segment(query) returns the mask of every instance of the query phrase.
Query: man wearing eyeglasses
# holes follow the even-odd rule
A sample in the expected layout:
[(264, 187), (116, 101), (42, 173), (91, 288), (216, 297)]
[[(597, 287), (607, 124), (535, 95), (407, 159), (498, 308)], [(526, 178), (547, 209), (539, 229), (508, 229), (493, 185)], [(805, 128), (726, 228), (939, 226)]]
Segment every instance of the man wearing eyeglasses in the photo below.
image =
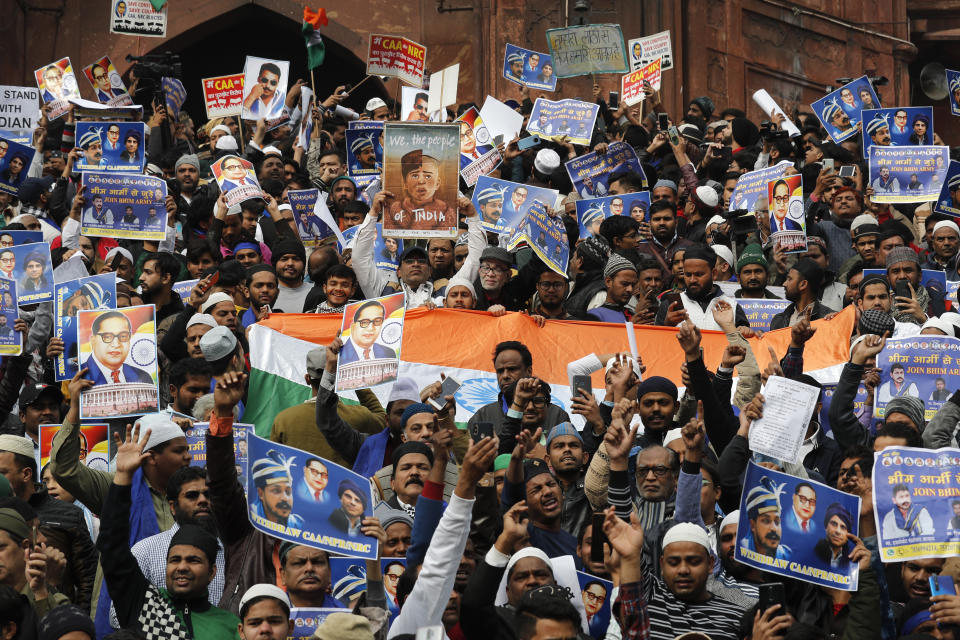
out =
[(329, 475), (326, 465), (318, 458), (314, 457), (309, 459), (305, 464), (303, 473), (305, 482), (297, 485), (298, 496), (298, 500), (303, 500), (306, 504), (315, 505), (320, 505), (327, 502), (328, 496), (325, 491), (328, 481)]
[(264, 63), (260, 69), (257, 82), (251, 89), (244, 101), (244, 108), (254, 119), (279, 117), (285, 97), (285, 91), (278, 91), (281, 83), (281, 70), (275, 63)]
[(803, 536), (810, 533), (815, 533), (817, 528), (813, 519), (817, 502), (817, 495), (812, 485), (807, 482), (801, 482), (794, 488), (792, 509), (786, 513), (783, 519), (783, 528), (793, 536)]
[(153, 384), (153, 379), (146, 371), (125, 363), (130, 350), (130, 343), (133, 332), (131, 322), (121, 311), (109, 311), (97, 317), (93, 323), (90, 344), (92, 354), (83, 365), (87, 370), (85, 377), (93, 381), (95, 386), (126, 383), (140, 383)]
[(365, 360), (370, 360), (396, 358), (396, 352), (392, 349), (376, 342), (385, 319), (385, 310), (382, 304), (375, 300), (364, 302), (357, 310), (350, 327), (350, 335), (340, 352), (340, 364)]
[(770, 229), (771, 233), (786, 231), (797, 231), (801, 230), (801, 226), (795, 221), (787, 217), (788, 208), (790, 197), (790, 188), (786, 181), (781, 179), (775, 184), (773, 192), (773, 198), (770, 221)]

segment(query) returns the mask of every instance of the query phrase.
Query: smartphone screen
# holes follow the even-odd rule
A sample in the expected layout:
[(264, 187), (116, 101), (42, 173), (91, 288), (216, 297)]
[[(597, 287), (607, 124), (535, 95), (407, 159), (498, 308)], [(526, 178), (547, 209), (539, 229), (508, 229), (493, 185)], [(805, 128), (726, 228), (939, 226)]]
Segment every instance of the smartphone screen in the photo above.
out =
[(442, 382), (439, 397), (427, 399), (429, 400), (427, 401), (439, 411), (445, 404), (445, 398), (456, 394), (461, 385), (461, 383), (455, 378), (451, 376), (447, 376)]
[(573, 387), (571, 390), (571, 394), (574, 398), (580, 395), (580, 388), (588, 392), (592, 391), (591, 377), (586, 375), (576, 375), (573, 379)]
[(594, 513), (592, 517), (591, 546), (590, 558), (592, 562), (597, 562), (602, 563), (604, 560), (604, 545), (607, 540), (603, 531), (603, 526), (605, 515), (602, 513)]
[(619, 105), (619, 92), (609, 92), (608, 101), (609, 107), (613, 109), (617, 109)]
[(669, 115), (665, 113), (661, 113), (658, 115), (659, 127), (660, 130), (665, 131), (669, 128)]

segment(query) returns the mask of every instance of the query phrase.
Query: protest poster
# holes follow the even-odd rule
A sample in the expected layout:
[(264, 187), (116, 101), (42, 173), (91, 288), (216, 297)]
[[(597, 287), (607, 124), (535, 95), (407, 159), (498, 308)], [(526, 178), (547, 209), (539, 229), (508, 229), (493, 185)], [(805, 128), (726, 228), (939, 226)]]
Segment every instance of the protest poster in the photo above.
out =
[(783, 311), (791, 303), (787, 300), (767, 299), (757, 299), (737, 298), (737, 305), (744, 311), (751, 328), (755, 331), (769, 331), (773, 317)]
[(659, 57), (651, 63), (621, 77), (621, 100), (629, 107), (645, 100), (644, 84), (648, 82), (653, 90), (659, 90), (661, 85), (661, 59)]
[(343, 341), (337, 372), (336, 388), (337, 392), (367, 388), (394, 381), (398, 372), (405, 309), (403, 293), (398, 293), (348, 304), (344, 310), (340, 334)]
[[(103, 274), (55, 283), (54, 300), (54, 336), (63, 340), (63, 353), (54, 358), (55, 381), (59, 382), (72, 379), (78, 370), (78, 352), (76, 315), (79, 311), (116, 309), (116, 273), (111, 272)], [(189, 292), (183, 298), (189, 297)]]
[(179, 79), (170, 77), (162, 77), (161, 83), (168, 115), (175, 120), (179, 119), (180, 112), (183, 105), (186, 100), (187, 94), (186, 90), (183, 84)]
[(244, 73), (202, 79), (202, 86), (207, 119), (231, 116), (236, 116), (241, 113), (243, 100)]
[(860, 568), (848, 558), (855, 545), (847, 538), (846, 533), (859, 534), (860, 498), (812, 480), (803, 479), (760, 466), (751, 460), (748, 465), (743, 485), (734, 559), (751, 567), (778, 575), (844, 591), (857, 591)]
[(248, 437), (247, 495), (249, 519), (255, 528), (275, 538), (335, 553), (376, 560), (378, 544), (376, 538), (364, 536), (360, 531), (361, 519), (373, 516), (373, 496), (368, 479), (345, 468), (306, 452), (262, 438), (251, 432)]
[(11, 134), (3, 137), (15, 137), (19, 139), (24, 139), (28, 142), (32, 140), (32, 133), (40, 116), (39, 101), (40, 94), (38, 89), (27, 87), (0, 85), (0, 131)]
[(107, 121), (138, 122), (143, 120), (143, 106), (137, 104), (121, 106), (110, 106), (79, 98), (71, 98), (68, 102), (74, 106), (74, 116), (76, 121)]
[(110, 33), (135, 36), (158, 37), (162, 38), (166, 37), (167, 21), (167, 5), (163, 5), (160, 10), (155, 9), (152, 0), (111, 0), (111, 7)]
[(372, 120), (352, 120), (347, 123), (347, 130), (376, 130), (380, 132), (383, 132), (384, 121)]
[(557, 140), (566, 136), (571, 144), (588, 145), (592, 137), (596, 118), (599, 111), (599, 105), (573, 99), (566, 99), (559, 101), (552, 101), (537, 97), (526, 128), (532, 134), (537, 134), (542, 138)]
[(17, 304), (17, 281), (9, 278), (0, 277), (0, 355), (16, 356), (21, 354), (23, 338), (22, 334), (14, 329), (15, 322), (19, 317), (19, 308)]
[(576, 212), (581, 238), (598, 236), (600, 224), (607, 218), (613, 215), (628, 215), (640, 222), (648, 221), (648, 211), (650, 203), (650, 192), (638, 192), (576, 201)]
[(752, 451), (786, 462), (801, 463), (800, 448), (806, 434), (806, 429), (797, 429), (795, 425), (808, 425), (819, 400), (820, 390), (816, 387), (794, 380), (778, 376), (770, 376), (763, 389), (764, 401), (763, 416), (753, 421), (750, 429), (749, 446)]
[[(248, 436), (256, 431), (253, 424), (233, 423), (233, 431), (234, 451), (238, 478), (241, 485), (247, 489), (248, 449)], [(205, 467), (207, 463), (206, 452), (206, 436), (209, 431), (209, 422), (194, 422), (191, 428), (185, 430), (184, 434), (192, 457), (191, 466), (200, 467)]]
[(460, 174), (468, 187), (472, 187), (480, 176), (487, 174), (499, 165), (502, 159), (495, 143), (489, 131), (485, 126), (479, 112), (476, 107), (471, 107), (455, 120), (460, 126)]
[(199, 279), (194, 279), (190, 280), (178, 281), (172, 287), (172, 291), (178, 294), (184, 302), (188, 299), (193, 288), (199, 283)]
[(883, 350), (877, 355), (876, 366), (880, 371), (880, 384), (875, 388), (874, 417), (884, 418), (886, 405), (895, 397), (912, 396), (924, 401), (926, 420), (930, 420), (956, 390), (960, 389), (960, 339), (951, 337), (935, 335), (919, 335), (908, 338), (888, 338)]
[(415, 87), (422, 87), (425, 70), (426, 47), (406, 38), (380, 34), (371, 34), (368, 47), (367, 66), (366, 75), (387, 76), (396, 77), (401, 81)]
[(53, 300), (53, 272), (49, 244), (42, 242), (4, 248), (0, 249), (0, 277), (17, 280), (17, 302), (21, 307)]
[(947, 86), (949, 91), (949, 101), (951, 114), (955, 116), (960, 115), (960, 71), (945, 69)]
[(557, 77), (564, 78), (582, 75), (609, 73), (623, 74), (628, 72), (627, 55), (620, 24), (590, 24), (550, 29), (546, 31), (547, 41), (550, 54), (554, 62), (554, 72)]
[(143, 142), (145, 138), (146, 124), (141, 122), (95, 122), (83, 121), (76, 124), (76, 136), (77, 146), (83, 150), (83, 154), (76, 163), (75, 169), (82, 171), (98, 170), (116, 172), (142, 173), (145, 160)]
[[(824, 434), (829, 435), (832, 431), (829, 420), (829, 410), (837, 385), (833, 383), (822, 384), (822, 391), (821, 402), (822, 406), (819, 416), (820, 427)], [(868, 411), (872, 417), (872, 406), (866, 404), (868, 397), (868, 392), (865, 386), (861, 382), (855, 395), (853, 406), (854, 414), (859, 418), (864, 411)], [(876, 429), (876, 422), (870, 419), (870, 432), (875, 435)], [(738, 299), (738, 304), (743, 305), (742, 301)]]
[(26, 179), (30, 165), (35, 154), (34, 149), (26, 144), (22, 144), (6, 138), (0, 138), (0, 191), (16, 196), (22, 183)]
[(597, 640), (603, 640), (606, 636), (611, 617), (611, 611), (613, 583), (581, 571), (577, 571), (577, 576), (580, 587), (581, 600), (585, 610), (589, 636)]
[(459, 79), (460, 64), (456, 63), (430, 75), (429, 81), (427, 86), (429, 90), (428, 103), (428, 112), (432, 115), (439, 114), (439, 121), (445, 121), (445, 109), (456, 104)]
[(630, 64), (632, 70), (637, 70), (658, 59), (662, 60), (661, 70), (668, 70), (673, 68), (671, 38), (670, 31), (668, 30), (648, 36), (629, 40)]
[(804, 213), (804, 203), (802, 177), (798, 174), (776, 178), (767, 182), (767, 198), (770, 233), (776, 247), (787, 253), (801, 253), (806, 251), (806, 221)]
[(472, 201), (481, 219), (481, 225), (485, 230), (497, 233), (511, 233), (517, 228), (526, 212), (535, 202), (539, 201), (549, 208), (553, 207), (558, 197), (557, 191), (540, 187), (512, 182), (488, 176), (480, 176), (473, 193)]
[(569, 248), (565, 226), (561, 219), (550, 215), (550, 205), (535, 200), (527, 209), (523, 218), (508, 243), (508, 249), (513, 250), (524, 241), (549, 268), (563, 276), (567, 276), (567, 263), (569, 256)]
[(79, 367), (87, 369), (84, 378), (93, 381), (94, 385), (80, 394), (80, 418), (125, 417), (155, 412), (159, 410), (157, 355), (154, 305), (141, 305), (111, 310), (79, 310), (76, 317)]
[(960, 161), (950, 160), (940, 193), (934, 205), (934, 212), (956, 217), (960, 217)]
[[(329, 561), (331, 582), (331, 595), (343, 606), (350, 610), (354, 608), (361, 597), (367, 591), (366, 570), (366, 565), (364, 561), (357, 558), (345, 557), (331, 557)], [(384, 587), (387, 595), (388, 608), (391, 616), (396, 616), (400, 612), (397, 603), (397, 588), (400, 578), (406, 567), (406, 558), (383, 558), (379, 560)]]
[(606, 196), (608, 194), (609, 176), (616, 172), (629, 171), (635, 172), (643, 177), (643, 187), (648, 188), (647, 179), (634, 149), (630, 145), (616, 140), (608, 145), (606, 154), (600, 154), (594, 151), (574, 158), (565, 163), (565, 167), (577, 194), (584, 199)]
[(784, 160), (774, 166), (745, 173), (738, 178), (734, 190), (731, 195), (729, 209), (730, 211), (743, 210), (750, 212), (758, 210), (768, 210), (767, 202), (768, 194), (768, 183), (784, 176), (787, 168), (794, 166), (791, 162)]
[(491, 136), (495, 141), (499, 135), (506, 144), (518, 138), (523, 126), (524, 117), (517, 111), (493, 97), (488, 95), (480, 111), (480, 117)]
[(79, 87), (68, 56), (33, 71), (40, 92), (42, 104), (50, 106), (47, 116), (52, 121), (64, 115), (69, 109), (70, 99), (80, 99)]
[(862, 113), (864, 134), (863, 139), (864, 158), (869, 155), (869, 150), (873, 145), (886, 146), (920, 146), (933, 144), (933, 107), (899, 107), (886, 109), (864, 109)]
[(445, 122), (445, 112), (441, 111), (430, 112), (428, 102), (429, 98), (429, 94), (427, 90), (417, 87), (401, 86), (401, 113), (403, 121), (424, 122)]
[(238, 205), (246, 199), (263, 198), (263, 193), (255, 175), (253, 164), (247, 160), (235, 155), (227, 155), (222, 157), (211, 166), (211, 170), (221, 192), (226, 195), (226, 202), (228, 206)]
[(952, 448), (932, 449), (890, 446), (875, 454), (872, 477), (874, 514), (880, 558), (884, 563), (897, 562), (918, 558), (953, 557), (960, 553), (960, 449)]
[(81, 233), (86, 236), (109, 237), (136, 240), (163, 240), (166, 236), (167, 212), (165, 206), (167, 187), (165, 180), (147, 175), (108, 173), (94, 173), (83, 171), (80, 184), (86, 189), (83, 195), (85, 200), (81, 221)]
[(108, 56), (104, 56), (93, 63), (83, 68), (83, 72), (90, 83), (99, 102), (111, 106), (133, 105), (133, 102), (121, 77)]
[(523, 48), (513, 44), (506, 43), (502, 74), (504, 78), (522, 86), (549, 91), (555, 91), (557, 78), (554, 74), (553, 61), (550, 55)]
[[(294, 624), (289, 637), (290, 640), (307, 639), (312, 638), (315, 630), (321, 625), (330, 614), (335, 613), (350, 613), (341, 608), (322, 608), (300, 607), (293, 607), (290, 611), (290, 619)], [(330, 558), (331, 561), (335, 558)]]
[(347, 162), (348, 175), (352, 176), (371, 175), (378, 175), (382, 172), (383, 158), (383, 130), (375, 130), (349, 129), (345, 131), (346, 140)]
[(383, 189), (396, 194), (382, 220), (385, 233), (394, 237), (437, 237), (452, 238), (457, 235), (457, 207), (459, 172), (459, 126), (442, 124), (412, 124), (387, 122), (385, 126), (384, 164), (382, 177)]
[[(110, 466), (113, 450), (109, 425), (105, 423), (82, 423), (79, 430), (79, 442), (80, 446), (79, 461), (84, 465), (90, 468), (106, 472)], [(38, 428), (39, 446), (35, 451), (35, 459), (38, 471), (42, 476), (42, 470), (48, 464), (52, 447), (52, 441), (62, 424), (40, 424)]]
[[(288, 190), (288, 197), (302, 242), (306, 246), (318, 246), (323, 239), (333, 235), (333, 231), (328, 223), (321, 219), (316, 213), (318, 198), (322, 201), (319, 189), (313, 188), (304, 190)], [(322, 207), (326, 207), (325, 201)]]
[[(403, 239), (384, 236), (382, 224), (378, 222), (374, 226), (375, 232), (374, 251), (375, 266), (379, 269), (394, 273), (399, 265), (399, 258), (405, 249)], [(338, 241), (338, 250), (341, 254), (346, 250), (352, 251), (354, 238), (359, 230), (359, 225), (347, 229), (342, 232), (343, 242)]]
[(280, 117), (284, 107), (289, 77), (289, 62), (262, 58), (253, 56), (247, 56), (245, 61), (243, 87), (242, 118), (253, 120), (263, 118), (268, 120)]
[(869, 184), (873, 187), (874, 193), (870, 200), (879, 203), (896, 203), (936, 201), (941, 192), (949, 164), (949, 146), (909, 146), (889, 147), (874, 145), (869, 149)]
[(297, 140), (296, 144), (303, 148), (304, 152), (309, 151), (311, 141), (314, 127), (313, 115), (313, 111), (316, 101), (316, 97), (313, 92), (309, 87), (301, 86), (300, 107), (301, 118), (297, 134)]
[(829, 136), (837, 143), (857, 134), (861, 128), (856, 125), (863, 123), (862, 109), (878, 109), (882, 106), (867, 76), (864, 75), (827, 94), (822, 98), (812, 103), (811, 108), (823, 125)]
[(43, 231), (11, 230), (4, 229), (0, 231), (0, 248), (8, 247), (30, 243), (43, 242)]

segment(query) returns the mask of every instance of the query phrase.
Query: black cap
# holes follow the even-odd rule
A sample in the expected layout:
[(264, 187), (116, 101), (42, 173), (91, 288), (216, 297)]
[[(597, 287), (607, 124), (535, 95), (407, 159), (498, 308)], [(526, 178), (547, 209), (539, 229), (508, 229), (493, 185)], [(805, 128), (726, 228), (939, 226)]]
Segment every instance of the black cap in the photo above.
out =
[(19, 396), (18, 405), (20, 409), (24, 409), (37, 401), (41, 394), (45, 393), (50, 393), (55, 395), (59, 403), (63, 403), (63, 395), (59, 387), (54, 385), (49, 385), (38, 383), (24, 386)]
[(410, 256), (415, 253), (422, 255), (426, 259), (428, 259), (428, 255), (425, 249), (416, 245), (412, 245), (407, 247), (401, 255), (399, 260), (401, 263), (405, 260)]

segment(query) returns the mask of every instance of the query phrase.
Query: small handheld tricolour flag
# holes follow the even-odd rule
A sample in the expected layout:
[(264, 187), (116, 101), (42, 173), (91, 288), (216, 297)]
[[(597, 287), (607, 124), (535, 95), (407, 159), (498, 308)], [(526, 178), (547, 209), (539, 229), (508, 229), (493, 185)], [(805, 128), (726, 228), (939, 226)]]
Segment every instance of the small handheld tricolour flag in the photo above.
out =
[(316, 12), (305, 6), (304, 10), (302, 30), (305, 39), (305, 43), (307, 51), (307, 60), (308, 68), (312, 70), (323, 63), (325, 56), (325, 45), (317, 27), (329, 25), (325, 9), (320, 7)]
[(167, 2), (167, 0), (150, 0), (151, 4), (156, 12), (160, 12), (164, 6)]

